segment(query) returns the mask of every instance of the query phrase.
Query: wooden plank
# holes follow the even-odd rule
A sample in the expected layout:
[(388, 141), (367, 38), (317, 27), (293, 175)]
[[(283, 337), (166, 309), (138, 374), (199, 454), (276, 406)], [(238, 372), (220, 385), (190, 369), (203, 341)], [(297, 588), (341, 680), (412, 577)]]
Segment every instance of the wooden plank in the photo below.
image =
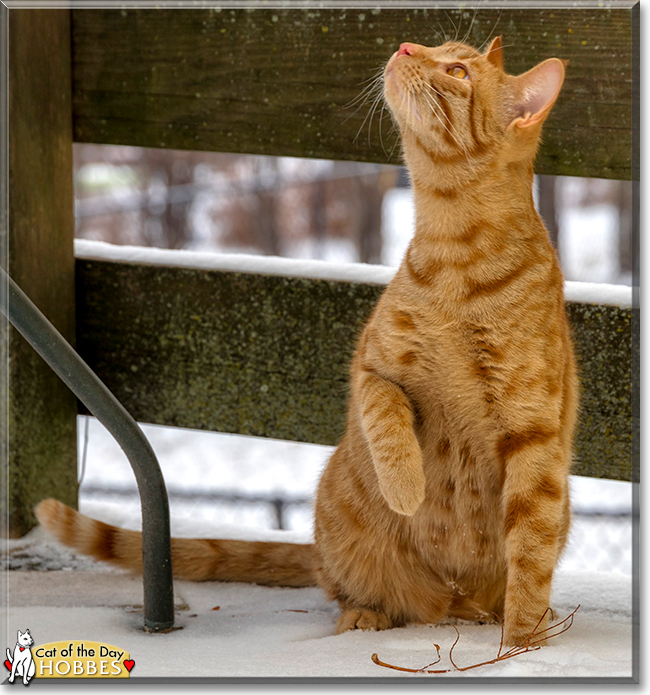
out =
[[(70, 19), (68, 10), (9, 10), (9, 271), (13, 278), (70, 342), (74, 343), (75, 333), (73, 235), (74, 231), (70, 46)], [(8, 350), (9, 384), (8, 442), (9, 464), (9, 492), (0, 499), (3, 530), (13, 536), (22, 535), (35, 524), (32, 507), (45, 497), (53, 496), (75, 506), (77, 500), (76, 399), (19, 334), (12, 329), (0, 342)]]
[[(344, 429), (349, 362), (358, 334), (383, 289), (376, 285), (131, 264), (79, 259), (77, 265), (78, 344), (80, 352), (135, 418), (142, 422), (336, 445)], [(575, 472), (582, 475), (631, 480), (631, 311), (626, 309), (569, 303), (568, 308), (581, 365), (583, 393)]]
[(76, 141), (159, 147), (399, 163), (399, 151), (389, 133), (390, 119), (386, 117), (380, 138), (377, 113), (370, 129), (363, 123), (371, 108), (370, 102), (358, 110), (344, 107), (362, 92), (362, 83), (372, 77), (404, 40), (433, 46), (441, 42), (441, 31), (467, 33), (469, 42), (480, 47), (491, 35), (503, 34), (508, 72), (519, 74), (552, 55), (570, 60), (564, 90), (547, 123), (536, 169), (538, 173), (627, 179), (631, 177), (632, 129), (632, 2), (600, 2), (600, 7), (542, 8), (491, 8), (489, 1), (481, 3), (475, 17), (470, 5), (466, 10), (402, 9), (111, 9), (73, 10), (74, 128)]

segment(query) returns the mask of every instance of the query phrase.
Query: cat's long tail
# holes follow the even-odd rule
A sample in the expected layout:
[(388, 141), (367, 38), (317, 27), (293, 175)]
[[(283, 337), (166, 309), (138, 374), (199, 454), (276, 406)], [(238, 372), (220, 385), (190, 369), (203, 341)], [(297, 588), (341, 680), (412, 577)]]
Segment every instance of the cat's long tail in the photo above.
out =
[[(195, 581), (217, 580), (246, 582), (274, 586), (288, 586), (295, 587), (316, 585), (313, 569), (313, 545), (276, 542), (172, 538), (172, 564), (174, 577)], [(117, 528), (85, 516), (54, 499), (46, 499), (36, 506), (35, 513), (42, 526), (62, 543), (103, 561), (107, 561), (138, 572), (142, 572), (142, 537), (140, 532)]]

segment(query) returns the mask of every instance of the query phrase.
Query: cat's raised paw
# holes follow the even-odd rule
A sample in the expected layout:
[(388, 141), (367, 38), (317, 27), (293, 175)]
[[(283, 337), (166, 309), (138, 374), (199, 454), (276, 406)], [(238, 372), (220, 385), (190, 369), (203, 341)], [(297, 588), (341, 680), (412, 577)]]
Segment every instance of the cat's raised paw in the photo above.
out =
[(337, 635), (347, 631), (357, 629), (378, 631), (387, 629), (391, 626), (387, 616), (383, 613), (367, 609), (344, 609), (337, 622), (336, 629)]
[(413, 516), (424, 500), (425, 496), (425, 479), (422, 470), (417, 470), (409, 477), (405, 476), (389, 485), (385, 484), (380, 486), (381, 491), (388, 504), (392, 510), (402, 515)]

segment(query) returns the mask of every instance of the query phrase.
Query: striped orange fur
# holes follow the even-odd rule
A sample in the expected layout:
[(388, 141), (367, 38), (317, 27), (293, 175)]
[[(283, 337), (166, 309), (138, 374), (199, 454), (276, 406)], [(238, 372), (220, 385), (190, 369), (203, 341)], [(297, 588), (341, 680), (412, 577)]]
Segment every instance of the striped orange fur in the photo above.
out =
[[(309, 544), (297, 544), (277, 542), (257, 542), (211, 539), (174, 539), (172, 541), (172, 561), (174, 577), (195, 581), (217, 580), (250, 582), (272, 586), (308, 586), (316, 584), (313, 569), (313, 546)], [(142, 541), (140, 532), (121, 529), (87, 517), (54, 499), (47, 499), (38, 504), (35, 511), (41, 524), (62, 543), (100, 560), (110, 562), (137, 572), (142, 572)]]
[[(316, 498), (314, 545), (173, 539), (173, 572), (184, 578), (234, 580), (297, 586), (317, 582), (343, 609), (336, 630), (381, 629), (408, 623), (432, 623), (449, 616), (485, 620), (492, 611), (505, 616), (505, 642), (520, 645), (541, 619), (549, 603), (553, 571), (565, 543), (570, 522), (568, 480), (577, 403), (577, 376), (564, 305), (562, 276), (546, 230), (532, 203), (533, 163), (543, 123), (560, 91), (564, 76), (564, 62), (550, 58), (518, 78), (503, 72), (501, 40), (496, 38), (484, 54), (458, 42), (431, 48), (405, 43), (385, 67), (384, 97), (400, 130), (404, 157), (413, 183), (416, 208), (416, 232), (398, 272), (382, 296), (360, 338), (351, 369), (351, 387), (346, 433), (323, 473)], [(38, 518), (63, 542), (95, 556), (138, 570), (141, 565), (139, 535), (87, 519), (51, 499), (37, 507)]]

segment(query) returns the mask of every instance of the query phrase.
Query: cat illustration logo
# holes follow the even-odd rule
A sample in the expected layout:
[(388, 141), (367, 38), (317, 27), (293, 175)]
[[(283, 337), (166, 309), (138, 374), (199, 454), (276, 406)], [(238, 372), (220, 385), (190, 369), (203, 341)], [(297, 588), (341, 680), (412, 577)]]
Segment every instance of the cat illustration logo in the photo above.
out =
[(9, 681), (12, 684), (17, 676), (22, 677), (23, 685), (28, 685), (30, 681), (35, 675), (35, 666), (31, 651), (34, 641), (27, 628), (23, 633), (18, 629), (17, 636), (17, 642), (12, 655), (8, 647), (6, 651), (7, 657), (5, 661), (5, 665), (10, 672)]
[(82, 641), (61, 641), (33, 646), (33, 641), (27, 629), (24, 633), (18, 632), (18, 642), (12, 656), (7, 648), (8, 660), (4, 663), (11, 672), (9, 682), (13, 683), (16, 675), (22, 676), (25, 686), (33, 676), (41, 678), (129, 678), (135, 663), (128, 652), (112, 645), (98, 642)]

